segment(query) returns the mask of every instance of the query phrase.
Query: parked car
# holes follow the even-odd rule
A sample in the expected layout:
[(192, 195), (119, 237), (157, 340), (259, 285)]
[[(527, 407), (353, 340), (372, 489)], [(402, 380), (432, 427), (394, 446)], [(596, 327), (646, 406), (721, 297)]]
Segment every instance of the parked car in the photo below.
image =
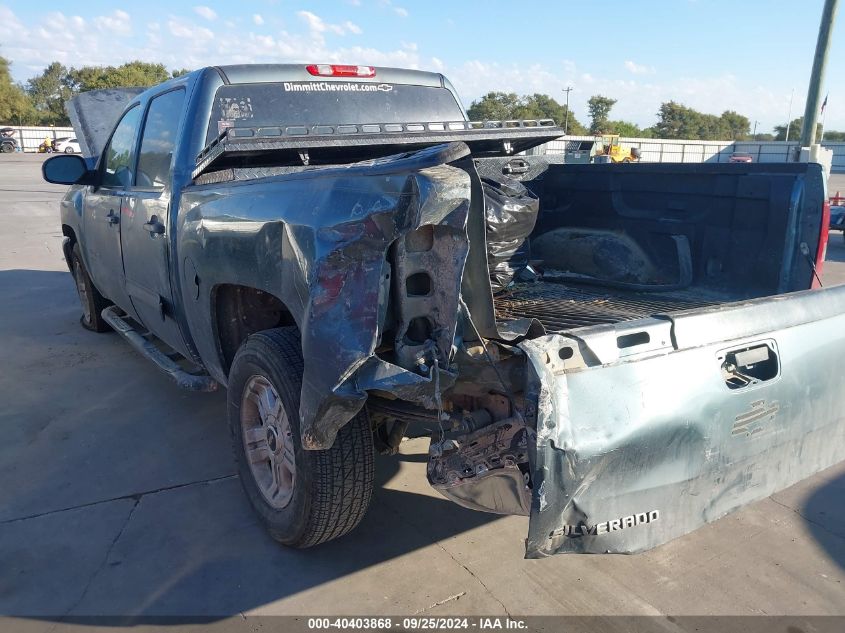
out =
[(7, 127), (0, 129), (0, 153), (9, 153), (18, 151), (18, 144), (17, 140), (13, 135), (15, 131), (12, 127)]
[(76, 138), (63, 138), (54, 140), (53, 151), (59, 153), (80, 153), (81, 151), (80, 146)]
[(411, 426), (431, 429), (427, 479), (441, 495), (466, 507), (501, 514), (530, 514), (526, 554), (637, 552), (670, 540), (845, 459), (845, 393), (838, 368), (845, 343), (845, 286), (811, 290), (824, 260), (825, 179), (818, 164), (693, 164), (565, 165), (552, 156), (518, 154), (564, 133), (549, 122), (469, 123), (452, 85), (441, 74), (364, 66), (322, 65), (220, 66), (200, 69), (131, 97), (111, 116), (90, 91), (70, 102), (92, 159), (60, 154), (42, 164), (46, 181), (72, 185), (60, 206), (64, 253), (82, 304), (82, 326), (100, 332), (112, 328), (183, 388), (206, 391), (226, 387), (228, 419), (245, 494), (275, 540), (303, 548), (341, 536), (357, 526), (372, 499), (374, 448), (390, 453)]
[(729, 163), (753, 163), (753, 156), (748, 153), (744, 153), (736, 152), (730, 155)]

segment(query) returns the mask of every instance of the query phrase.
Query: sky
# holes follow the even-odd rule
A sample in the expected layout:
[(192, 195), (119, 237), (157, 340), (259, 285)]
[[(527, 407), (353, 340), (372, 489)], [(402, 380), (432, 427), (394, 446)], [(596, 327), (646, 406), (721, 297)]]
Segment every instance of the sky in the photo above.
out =
[[(284, 0), (178, 2), (155, 0), (134, 3), (0, 0), (0, 54), (12, 61), (12, 76), (23, 83), (55, 59), (68, 66), (115, 65), (135, 59), (163, 63), (171, 68), (258, 62), (331, 62), (415, 68), (441, 72), (451, 79), (466, 106), (487, 92), (546, 93), (565, 103), (563, 88), (571, 85), (570, 106), (580, 122), (587, 122), (587, 99), (596, 93), (618, 99), (610, 117), (648, 126), (654, 123), (661, 102), (672, 100), (713, 115), (731, 109), (747, 116), (759, 132), (770, 132), (789, 117), (791, 94), (793, 119), (803, 114), (823, 0), (585, 0), (531, 1), (348, 0), (300, 2)], [(845, 15), (835, 25), (823, 94), (829, 93), (825, 122), (827, 129), (845, 130)]]

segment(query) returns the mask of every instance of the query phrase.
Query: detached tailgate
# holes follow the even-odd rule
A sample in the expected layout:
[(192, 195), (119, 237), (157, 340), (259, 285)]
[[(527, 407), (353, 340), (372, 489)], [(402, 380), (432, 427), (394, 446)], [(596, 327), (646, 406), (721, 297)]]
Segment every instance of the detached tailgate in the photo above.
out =
[(759, 500), (845, 458), (845, 285), (819, 291), (805, 291), (697, 312), (646, 319), (587, 331), (582, 337), (552, 335), (521, 343), (534, 368), (529, 387), (537, 397), (537, 450), (527, 556), (534, 557), (564, 552), (631, 553), (647, 549), (691, 531), (753, 501)]

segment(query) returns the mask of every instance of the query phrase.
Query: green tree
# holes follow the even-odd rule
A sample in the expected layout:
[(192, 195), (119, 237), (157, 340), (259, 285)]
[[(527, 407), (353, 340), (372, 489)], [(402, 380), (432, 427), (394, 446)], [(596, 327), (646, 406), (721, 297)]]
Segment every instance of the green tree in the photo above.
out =
[(830, 130), (831, 131), (824, 130), (824, 141), (837, 142), (841, 142), (845, 141), (845, 132)]
[[(804, 118), (802, 116), (791, 121), (788, 128), (790, 141), (798, 141), (800, 137), (803, 126)], [(775, 136), (774, 140), (779, 141), (786, 141), (787, 125), (779, 125), (774, 127)], [(816, 138), (819, 139), (821, 135), (822, 128), (820, 123), (817, 123), (816, 134)], [(829, 140), (829, 133), (825, 133), (826, 140)]]
[(750, 122), (748, 118), (731, 110), (726, 110), (721, 116), (723, 130), (727, 133), (730, 140), (743, 140), (748, 138), (750, 130)]
[(69, 120), (65, 110), (65, 102), (72, 97), (71, 89), (67, 84), (68, 72), (67, 68), (59, 62), (51, 62), (41, 74), (28, 80), (27, 85), (27, 92), (31, 100), (41, 124), (68, 125)]
[(515, 93), (491, 92), (471, 104), (467, 111), (468, 116), (470, 120), (477, 121), (505, 120), (515, 118), (514, 113), (521, 104), (519, 96)]
[(34, 124), (34, 112), (31, 102), (23, 89), (13, 82), (10, 71), (10, 61), (0, 56), (0, 123), (11, 124)]
[(607, 133), (617, 134), (623, 137), (649, 138), (651, 134), (651, 128), (643, 129), (631, 122), (618, 120), (616, 121), (608, 121), (605, 127)]
[(654, 127), (657, 136), (661, 138), (674, 139), (699, 139), (700, 123), (700, 117), (699, 113), (676, 102), (671, 101), (661, 104), (658, 114), (658, 121)]
[(606, 131), (610, 111), (617, 100), (600, 95), (594, 95), (588, 101), (588, 107), (590, 119), (590, 132), (594, 134), (598, 134)]
[[(566, 120), (566, 106), (559, 103), (553, 98), (548, 95), (536, 93), (532, 95), (520, 96), (514, 93), (491, 92), (478, 100), (473, 102), (467, 110), (467, 114), (470, 120), (479, 121), (518, 119), (537, 119), (548, 118), (552, 119), (559, 125), (563, 125)], [(581, 124), (570, 111), (568, 119), (568, 130), (570, 134), (585, 134), (587, 129)]]
[(711, 140), (740, 140), (748, 137), (749, 127), (749, 120), (744, 116), (732, 111), (725, 111), (719, 116), (700, 112), (673, 101), (662, 103), (658, 115), (658, 121), (654, 127), (655, 136), (672, 139)]
[(171, 75), (163, 64), (150, 63), (138, 61), (132, 61), (117, 67), (109, 66), (104, 67), (96, 66), (87, 66), (79, 68), (72, 68), (68, 74), (68, 84), (74, 93), (98, 89), (141, 86), (140, 87), (152, 86), (170, 79)]
[(174, 69), (171, 73), (171, 77), (174, 78), (180, 77), (189, 73), (192, 72), (191, 70), (186, 68), (181, 68), (183, 69)]

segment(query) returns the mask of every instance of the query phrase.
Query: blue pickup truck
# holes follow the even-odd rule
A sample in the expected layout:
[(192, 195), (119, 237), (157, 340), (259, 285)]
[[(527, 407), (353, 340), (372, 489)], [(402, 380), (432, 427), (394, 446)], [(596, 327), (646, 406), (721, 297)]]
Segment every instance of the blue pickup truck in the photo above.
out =
[(441, 74), (365, 66), (316, 64), (208, 67), (138, 93), (88, 93), (71, 105), (84, 154), (52, 157), (42, 165), (46, 181), (72, 185), (60, 206), (65, 255), (82, 303), (82, 326), (98, 332), (115, 330), (185, 389), (228, 389), (228, 416), (244, 491), (272, 536), (288, 546), (307, 547), (341, 536), (357, 526), (371, 501), (375, 452), (391, 453), (414, 428), (431, 432), (428, 481), (449, 500), (483, 511), (530, 515), (527, 556), (563, 552), (636, 552), (656, 546), (845, 459), (845, 392), (838, 367), (845, 347), (845, 287), (817, 289), (824, 257), (825, 185), (817, 164), (680, 164), (574, 165), (522, 152), (563, 134), (551, 121), (468, 122), (455, 90)]

